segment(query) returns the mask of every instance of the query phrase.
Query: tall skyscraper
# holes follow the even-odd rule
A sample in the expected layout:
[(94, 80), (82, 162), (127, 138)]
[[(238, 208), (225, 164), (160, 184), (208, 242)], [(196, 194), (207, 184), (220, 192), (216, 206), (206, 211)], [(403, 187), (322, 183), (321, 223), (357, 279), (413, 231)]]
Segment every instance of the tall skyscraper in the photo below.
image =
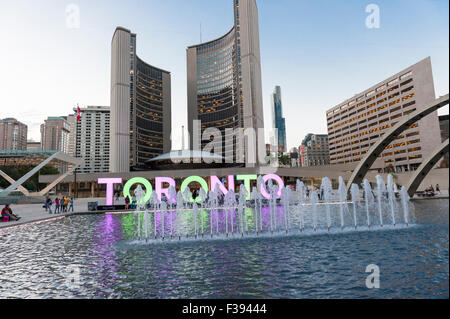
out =
[(75, 148), (74, 157), (81, 158), (85, 161), (77, 170), (77, 172), (84, 173), (98, 173), (109, 172), (110, 140), (110, 108), (103, 106), (89, 106), (86, 108), (81, 108), (82, 114), (79, 122), (75, 122), (74, 128), (75, 130)]
[[(252, 129), (258, 134), (258, 128), (263, 129), (264, 123), (262, 97), (261, 70), (258, 16), (256, 0), (234, 0), (234, 25), (228, 33), (218, 39), (205, 43), (188, 47), (187, 52), (188, 117), (188, 127), (190, 135), (191, 149), (198, 150), (210, 142), (195, 140), (194, 120), (201, 120), (201, 135), (207, 128), (218, 128), (221, 132), (223, 138), (232, 136), (231, 131)], [(222, 143), (222, 155), (227, 159), (234, 158), (234, 162), (245, 164), (248, 168), (256, 165), (249, 156), (241, 156), (236, 150), (256, 150), (256, 143), (261, 144), (264, 152), (264, 137), (262, 133), (256, 141), (246, 140), (242, 146), (240, 140), (234, 141), (234, 151), (226, 148), (226, 142)]]
[(170, 72), (151, 66), (139, 58), (136, 53), (136, 34), (132, 34), (129, 30), (119, 27), (115, 31), (112, 41), (111, 66), (111, 90), (110, 167), (110, 172), (127, 172), (134, 170), (145, 169), (147, 161), (171, 150), (171, 76)]
[(13, 118), (7, 118), (0, 121), (0, 150), (27, 150), (27, 131), (28, 129), (26, 125)]
[(280, 152), (284, 152), (287, 150), (286, 133), (286, 128), (285, 119), (283, 116), (283, 112), (281, 94), (281, 90), (280, 86), (276, 86), (272, 95), (271, 94), (272, 110), (273, 127), (278, 130), (278, 144)]
[(41, 126), (41, 144), (42, 150), (55, 151), (60, 151), (64, 153), (69, 154), (69, 142), (70, 126), (66, 118), (62, 117), (49, 117)]
[[(356, 162), (360, 161), (368, 151), (387, 130), (391, 128), (407, 115), (435, 100), (435, 93), (431, 63), (431, 59), (428, 57), (349, 99), (327, 111), (328, 130), (331, 164), (340, 164)], [(419, 167), (422, 162), (440, 143), (440, 137), (438, 116), (437, 111), (413, 124), (393, 141), (379, 157), (375, 164), (379, 168), (394, 167), (396, 172), (411, 171)]]

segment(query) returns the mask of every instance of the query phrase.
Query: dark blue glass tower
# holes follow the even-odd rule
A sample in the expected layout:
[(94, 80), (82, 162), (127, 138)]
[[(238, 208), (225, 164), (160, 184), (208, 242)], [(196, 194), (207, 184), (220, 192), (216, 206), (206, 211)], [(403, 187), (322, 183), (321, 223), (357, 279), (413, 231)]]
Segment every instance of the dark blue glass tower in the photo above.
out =
[(279, 151), (286, 152), (287, 148), (286, 137), (286, 128), (285, 119), (283, 116), (281, 96), (281, 90), (280, 86), (276, 86), (273, 94), (272, 95), (272, 109), (273, 127), (278, 129), (278, 143)]

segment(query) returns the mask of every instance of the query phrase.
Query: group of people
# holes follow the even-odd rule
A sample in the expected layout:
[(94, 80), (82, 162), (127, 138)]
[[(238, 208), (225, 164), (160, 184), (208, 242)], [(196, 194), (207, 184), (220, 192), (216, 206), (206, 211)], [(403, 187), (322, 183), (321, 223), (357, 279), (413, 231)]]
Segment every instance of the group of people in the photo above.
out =
[[(61, 198), (57, 197), (54, 202), (55, 206), (54, 214), (69, 212), (71, 211), (73, 212), (74, 211), (73, 204), (73, 197), (63, 196)], [(53, 203), (50, 197), (47, 197), (45, 201), (44, 206), (45, 210), (49, 212), (49, 214), (52, 214), (52, 209)]]
[(427, 188), (425, 190), (426, 195), (429, 196), (435, 196), (436, 194), (440, 194), (440, 188), (439, 184), (436, 184), (436, 186), (434, 189), (433, 185), (429, 185), (431, 186)]

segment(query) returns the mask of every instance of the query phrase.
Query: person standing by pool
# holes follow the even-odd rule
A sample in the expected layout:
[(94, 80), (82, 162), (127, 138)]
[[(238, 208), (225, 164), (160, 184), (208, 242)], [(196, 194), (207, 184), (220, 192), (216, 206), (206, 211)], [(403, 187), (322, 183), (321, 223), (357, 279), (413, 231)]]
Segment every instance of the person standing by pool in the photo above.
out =
[(128, 196), (126, 197), (125, 198), (125, 209), (128, 210), (129, 208), (130, 200)]
[(70, 209), (73, 213), (74, 211), (73, 203), (74, 205), (73, 197), (70, 197), (69, 202), (68, 210), (66, 211), (70, 212)]
[(58, 197), (55, 199), (55, 214), (58, 214), (60, 210), (60, 201)]
[(47, 196), (44, 202), (44, 206), (42, 207), (44, 207), (46, 212), (48, 211), (48, 205), (49, 197)]
[(69, 199), (68, 196), (65, 196), (64, 201), (64, 212), (68, 212)]
[(48, 209), (49, 214), (52, 214), (52, 204), (53, 204), (51, 199), (49, 196), (47, 199), (46, 205)]

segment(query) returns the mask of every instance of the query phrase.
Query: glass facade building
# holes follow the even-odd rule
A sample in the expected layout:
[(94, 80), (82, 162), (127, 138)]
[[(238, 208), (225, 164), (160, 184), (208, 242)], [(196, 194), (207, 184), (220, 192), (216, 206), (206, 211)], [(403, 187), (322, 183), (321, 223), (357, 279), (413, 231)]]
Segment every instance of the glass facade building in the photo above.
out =
[(286, 126), (285, 119), (283, 116), (282, 102), (281, 95), (281, 90), (280, 86), (276, 86), (274, 91), (271, 97), (272, 107), (272, 111), (273, 127), (278, 130), (278, 147), (281, 152), (287, 152), (286, 131)]
[(111, 123), (110, 171), (115, 172), (124, 172), (145, 169), (147, 161), (171, 150), (171, 76), (169, 72), (148, 64), (139, 58), (136, 53), (136, 35), (123, 28), (117, 28), (113, 38), (112, 52)]
[[(263, 119), (262, 104), (258, 20), (256, 0), (234, 0), (234, 26), (227, 34), (215, 40), (187, 48), (188, 107), (188, 127), (190, 134), (191, 149), (197, 150), (201, 147), (202, 151), (211, 140), (200, 140), (196, 136), (194, 126), (194, 120), (201, 121), (200, 133), (202, 136), (207, 128), (216, 128), (220, 130), (222, 138), (220, 155), (226, 158), (233, 158), (236, 164), (250, 164), (246, 160), (245, 152), (241, 154), (235, 150), (250, 147), (249, 142), (234, 137), (239, 130), (243, 131), (249, 128), (263, 128)], [(233, 150), (227, 148), (225, 140), (233, 137)], [(216, 148), (214, 153), (218, 153)]]

